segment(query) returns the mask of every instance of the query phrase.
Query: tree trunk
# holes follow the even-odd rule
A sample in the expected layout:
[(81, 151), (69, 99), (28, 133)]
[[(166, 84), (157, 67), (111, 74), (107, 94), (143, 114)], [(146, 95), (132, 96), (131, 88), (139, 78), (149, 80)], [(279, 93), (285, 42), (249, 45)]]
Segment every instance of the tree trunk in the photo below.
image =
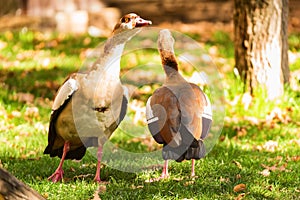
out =
[(238, 70), (241, 77), (245, 84), (245, 90), (250, 91), (253, 95), (253, 90), (262, 84), (267, 90), (269, 100), (283, 95), (284, 84), (289, 82), (288, 49), (287, 33), (288, 13), (288, 0), (234, 0), (234, 11), (235, 56), (236, 67)]
[(7, 200), (40, 200), (44, 199), (43, 197), (23, 183), (17, 179), (5, 170), (2, 168), (0, 168), (0, 200), (4, 199)]

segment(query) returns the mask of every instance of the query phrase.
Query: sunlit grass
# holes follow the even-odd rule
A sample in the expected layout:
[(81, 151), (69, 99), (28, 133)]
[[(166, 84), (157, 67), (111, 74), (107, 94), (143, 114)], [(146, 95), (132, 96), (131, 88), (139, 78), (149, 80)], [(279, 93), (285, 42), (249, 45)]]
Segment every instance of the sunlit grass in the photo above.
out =
[[(248, 199), (297, 199), (300, 195), (300, 170), (299, 166), (300, 150), (299, 144), (300, 94), (287, 86), (283, 97), (276, 102), (266, 101), (266, 93), (261, 89), (256, 89), (255, 97), (247, 107), (243, 99), (243, 83), (233, 75), (233, 44), (226, 33), (217, 32), (205, 46), (207, 50), (213, 46), (217, 47), (219, 56), (226, 58), (226, 62), (219, 66), (221, 70), (226, 65), (230, 65), (230, 70), (223, 75), (226, 105), (226, 119), (220, 139), (213, 150), (203, 159), (196, 162), (196, 179), (190, 178), (190, 160), (181, 163), (171, 162), (170, 167), (170, 178), (159, 182), (151, 183), (146, 183), (150, 178), (159, 176), (162, 170), (150, 170), (137, 173), (131, 173), (119, 171), (108, 166), (103, 166), (101, 172), (101, 178), (109, 183), (104, 191), (99, 192), (101, 199), (233, 199), (242, 194)], [(56, 168), (59, 162), (59, 158), (51, 158), (47, 155), (43, 155), (43, 151), (47, 143), (47, 133), (52, 101), (56, 91), (68, 74), (79, 69), (87, 56), (81, 53), (91, 48), (95, 48), (102, 39), (92, 38), (88, 36), (74, 37), (69, 35), (34, 32), (24, 30), (20, 32), (6, 32), (0, 34), (0, 78), (1, 82), (0, 99), (0, 165), (48, 199), (92, 199), (94, 194), (98, 187), (93, 181), (96, 165), (96, 160), (89, 151), (81, 162), (66, 161), (64, 166), (65, 174), (64, 182), (54, 184), (46, 180)], [(135, 75), (139, 72), (134, 70), (137, 65), (139, 70), (144, 70), (158, 74), (162, 74), (158, 52), (153, 49), (145, 51), (141, 50), (124, 56), (121, 60), (123, 80), (129, 82), (135, 77), (125, 75)], [(113, 143), (124, 149), (134, 152), (142, 152), (153, 151), (160, 148), (140, 138), (134, 141), (135, 135), (140, 136), (144, 134), (145, 124), (141, 121), (134, 127), (128, 126), (124, 128), (130, 135), (120, 129), (110, 138)], [(141, 95), (135, 99), (144, 102), (149, 95), (149, 87), (143, 86), (145, 79), (136, 85)], [(293, 51), (299, 51), (296, 39), (293, 35), (289, 40)], [(246, 184), (246, 190), (239, 192), (234, 192), (233, 187), (241, 183)], [(151, 91), (161, 85), (159, 77), (154, 85), (149, 83)], [(127, 117), (129, 121), (135, 116), (134, 110), (128, 109)], [(266, 167), (273, 167), (268, 176), (261, 174)], [(300, 69), (300, 65), (297, 61), (293, 66), (292, 70)], [(267, 141), (273, 141), (274, 148)], [(271, 113), (279, 115), (272, 118)], [(149, 61), (152, 65), (146, 65)]]

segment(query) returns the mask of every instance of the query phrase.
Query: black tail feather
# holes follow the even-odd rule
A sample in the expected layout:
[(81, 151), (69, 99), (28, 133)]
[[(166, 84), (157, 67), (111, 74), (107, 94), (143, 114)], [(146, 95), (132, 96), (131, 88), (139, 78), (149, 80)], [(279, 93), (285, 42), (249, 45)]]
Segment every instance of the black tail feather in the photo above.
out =
[[(78, 160), (82, 159), (82, 158), (85, 154), (86, 150), (86, 147), (82, 145), (82, 146), (79, 147), (73, 150), (68, 151), (67, 155), (66, 155), (65, 159), (74, 159)], [(51, 157), (59, 156), (57, 157), (62, 158), (63, 151), (63, 147), (62, 147), (58, 149), (52, 150), (49, 152), (49, 148), (47, 147), (44, 152), (44, 154), (50, 154), (50, 158)]]
[(173, 160), (177, 160), (175, 161), (180, 162), (184, 160), (184, 159), (188, 160), (193, 159), (200, 159), (204, 157), (206, 153), (206, 149), (204, 144), (202, 140), (199, 140), (197, 146), (193, 145), (194, 146), (187, 146), (183, 145), (174, 148), (167, 145), (166, 145), (163, 147), (162, 156), (164, 160), (169, 160), (167, 159)]

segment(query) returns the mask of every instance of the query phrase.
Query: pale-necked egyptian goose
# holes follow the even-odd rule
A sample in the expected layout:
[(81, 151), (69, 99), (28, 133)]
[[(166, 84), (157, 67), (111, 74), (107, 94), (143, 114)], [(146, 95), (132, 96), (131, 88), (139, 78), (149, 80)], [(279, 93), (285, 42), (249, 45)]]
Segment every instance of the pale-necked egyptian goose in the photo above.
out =
[(100, 169), (102, 154), (102, 147), (105, 142), (110, 136), (124, 117), (126, 112), (128, 99), (126, 96), (126, 88), (121, 85), (119, 77), (120, 71), (120, 59), (126, 42), (139, 31), (138, 27), (150, 25), (151, 21), (145, 20), (132, 12), (122, 17), (120, 21), (115, 26), (111, 37), (107, 41), (102, 49), (101, 56), (86, 73), (72, 73), (58, 91), (53, 103), (48, 136), (48, 145), (44, 152), (52, 157), (59, 156), (61, 160), (57, 169), (48, 179), (54, 182), (60, 181), (63, 177), (63, 171), (62, 166), (65, 159), (81, 159), (84, 155), (86, 151), (86, 147), (93, 146), (98, 146), (97, 157), (98, 160), (96, 174), (94, 180), (100, 183)]
[(195, 175), (194, 167), (195, 163), (195, 159), (199, 159), (205, 156), (206, 153), (203, 141), (208, 134), (212, 120), (211, 106), (208, 98), (198, 86), (185, 80), (178, 71), (178, 64), (175, 57), (174, 50), (174, 39), (169, 30), (165, 29), (160, 31), (158, 41), (158, 48), (166, 76), (166, 80), (163, 86), (154, 91), (153, 95), (148, 100), (146, 106), (146, 116), (149, 129), (155, 141), (163, 145), (162, 155), (165, 162), (163, 169), (162, 174), (159, 178), (150, 180), (153, 181), (168, 177), (168, 158), (180, 162), (185, 159), (189, 160), (192, 159), (191, 177)]

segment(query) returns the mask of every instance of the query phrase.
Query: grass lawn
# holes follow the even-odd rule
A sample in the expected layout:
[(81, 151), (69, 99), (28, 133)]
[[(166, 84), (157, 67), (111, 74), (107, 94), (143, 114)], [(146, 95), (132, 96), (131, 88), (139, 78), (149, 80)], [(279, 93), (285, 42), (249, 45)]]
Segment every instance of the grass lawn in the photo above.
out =
[[(300, 92), (293, 90), (287, 86), (283, 97), (274, 102), (265, 102), (265, 93), (259, 88), (256, 92), (256, 98), (248, 105), (246, 100), (247, 96), (242, 94), (242, 85), (239, 79), (233, 75), (233, 45), (226, 33), (218, 32), (206, 43), (201, 45), (209, 52), (213, 52), (214, 60), (223, 78), (226, 107), (226, 115), (222, 132), (212, 151), (203, 159), (196, 162), (196, 178), (189, 178), (191, 162), (187, 161), (181, 163), (171, 162), (169, 168), (170, 178), (158, 182), (148, 183), (149, 178), (160, 176), (161, 168), (134, 173), (125, 172), (103, 165), (100, 178), (110, 183), (100, 186), (92, 181), (96, 167), (96, 160), (89, 151), (81, 162), (69, 161), (64, 162), (65, 179), (62, 183), (51, 183), (47, 179), (54, 171), (58, 165), (59, 159), (43, 155), (43, 151), (47, 144), (47, 133), (52, 102), (55, 93), (68, 74), (79, 69), (90, 51), (98, 45), (105, 38), (94, 38), (87, 36), (76, 37), (62, 34), (34, 32), (23, 29), (19, 32), (0, 32), (0, 165), (48, 199), (92, 199), (99, 195), (101, 199), (281, 199), (300, 199)], [(146, 124), (137, 118), (136, 127), (126, 127), (127, 135), (119, 129), (113, 136), (111, 141), (118, 146), (133, 152), (144, 152), (151, 151), (161, 148), (151, 140), (135, 139), (133, 132), (141, 136)], [(122, 62), (122, 73), (126, 73), (132, 66), (141, 65), (149, 60), (160, 62), (157, 51), (138, 51), (132, 56), (125, 56)], [(137, 107), (129, 106), (127, 115), (127, 119), (131, 121), (136, 117), (138, 110), (144, 106), (144, 101), (158, 84), (151, 84), (151, 86), (138, 85), (139, 91), (130, 104), (136, 103)], [(298, 36), (292, 35), (289, 40), (292, 52), (300, 52)], [(300, 70), (300, 59), (292, 64), (291, 71)]]

